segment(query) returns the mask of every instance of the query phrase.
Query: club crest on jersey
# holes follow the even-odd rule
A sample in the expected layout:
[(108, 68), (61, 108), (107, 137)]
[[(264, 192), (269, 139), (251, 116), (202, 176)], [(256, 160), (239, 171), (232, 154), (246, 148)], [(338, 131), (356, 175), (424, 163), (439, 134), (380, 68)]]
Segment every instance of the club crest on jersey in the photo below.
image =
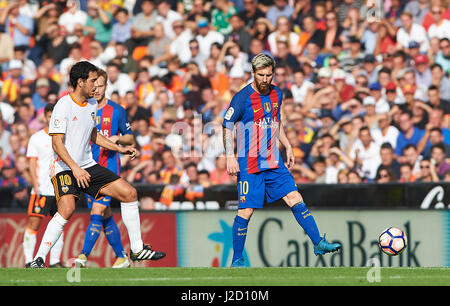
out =
[(103, 120), (103, 124), (106, 125), (110, 124), (111, 120), (112, 119), (108, 117), (104, 117)]
[(67, 193), (69, 189), (69, 187), (65, 185), (63, 186), (62, 186), (61, 190), (65, 193)]
[(100, 123), (101, 117), (100, 116), (96, 116), (95, 120), (95, 124), (98, 125)]
[(264, 102), (264, 108), (265, 112), (270, 112), (271, 110), (271, 104), (270, 102), (266, 102), (265, 104)]
[(96, 114), (93, 112), (91, 112), (91, 116), (93, 121), (96, 122)]
[(277, 110), (278, 108), (278, 102), (274, 102), (273, 105), (274, 110)]

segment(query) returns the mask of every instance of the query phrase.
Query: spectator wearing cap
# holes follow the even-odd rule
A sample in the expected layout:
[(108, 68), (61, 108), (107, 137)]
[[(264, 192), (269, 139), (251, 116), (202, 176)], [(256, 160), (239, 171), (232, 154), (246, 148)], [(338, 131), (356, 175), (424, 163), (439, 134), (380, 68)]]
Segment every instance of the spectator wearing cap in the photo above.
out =
[(346, 75), (345, 71), (339, 68), (333, 70), (332, 75), (332, 82), (340, 98), (340, 102), (345, 102), (354, 97), (355, 96), (355, 92), (354, 87), (346, 82)]
[(7, 101), (10, 103), (14, 103), (17, 99), (19, 94), (19, 90), (22, 85), (26, 82), (26, 79), (22, 72), (23, 65), (21, 61), (16, 59), (14, 59), (9, 61), (8, 66), (8, 72), (7, 76), (4, 80), (1, 90), (2, 99)]
[(376, 82), (369, 85), (370, 95), (375, 99), (376, 103), (376, 109), (375, 109), (377, 114), (383, 113), (387, 113), (390, 111), (390, 107), (388, 102), (382, 97), (382, 88), (380, 82)]
[(407, 54), (412, 60), (413, 61), (415, 57), (421, 54), (419, 48), (420, 50), (420, 45), (419, 43), (415, 41), (411, 41), (410, 43), (409, 41), (408, 47), (405, 51)]
[(34, 23), (33, 19), (25, 15), (20, 13), (19, 7), (19, 3), (15, 1), (11, 1), (0, 13), (0, 25), (4, 26), (8, 35), (13, 38), (14, 46), (30, 46), (30, 39), (33, 34), (34, 27)]
[(420, 54), (414, 57), (415, 72), (416, 82), (420, 84), (422, 84), (428, 88), (431, 84), (432, 80), (431, 76), (431, 72), (429, 68), (429, 63), (428, 58), (425, 54)]
[(411, 13), (407, 11), (403, 11), (400, 17), (402, 26), (398, 30), (396, 35), (397, 43), (397, 48), (408, 48), (410, 41), (417, 41), (420, 45), (420, 52), (425, 53), (429, 50), (429, 43), (426, 32), (422, 25), (413, 22), (413, 17)]
[(363, 101), (364, 113), (364, 121), (367, 126), (371, 129), (372, 129), (376, 128), (378, 123), (378, 119), (376, 111), (376, 100), (375, 98), (371, 96), (366, 96)]
[(320, 108), (319, 119), (319, 129), (314, 133), (319, 137), (320, 137), (326, 134), (329, 134), (331, 129), (333, 126), (335, 122), (335, 120), (333, 116), (332, 110), (323, 108), (321, 110)]
[(378, 78), (378, 74), (381, 67), (377, 66), (378, 62), (373, 54), (367, 54), (364, 56), (363, 63), (363, 67), (366, 72), (367, 72), (369, 84), (377, 82)]
[(199, 45), (199, 51), (207, 57), (211, 56), (210, 55), (210, 51), (212, 43), (218, 43), (222, 45), (224, 44), (224, 35), (210, 28), (209, 20), (203, 17), (198, 20), (197, 25), (197, 30), (198, 34), (195, 37)]
[(28, 58), (27, 55), (27, 50), (30, 49), (26, 46), (18, 46), (14, 47), (13, 59), (15, 59), (20, 60), (23, 64), (22, 72), (27, 78), (28, 79), (35, 79), (36, 77), (36, 66), (33, 61)]

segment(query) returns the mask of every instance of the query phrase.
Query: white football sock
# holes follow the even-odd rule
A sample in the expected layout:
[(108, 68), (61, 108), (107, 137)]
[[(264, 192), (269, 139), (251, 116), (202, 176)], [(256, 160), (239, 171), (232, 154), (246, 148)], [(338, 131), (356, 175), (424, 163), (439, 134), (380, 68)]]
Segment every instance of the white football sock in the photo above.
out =
[(121, 214), (123, 222), (127, 229), (129, 237), (131, 250), (133, 253), (137, 253), (143, 249), (143, 244), (141, 236), (140, 221), (139, 209), (138, 204), (139, 206), (138, 200), (133, 202), (121, 202)]
[(33, 259), (33, 255), (36, 243), (36, 231), (33, 230), (29, 228), (26, 228), (24, 235), (23, 245), (23, 249), (25, 258), (25, 263), (30, 263)]
[(52, 265), (60, 262), (60, 258), (62, 251), (64, 243), (64, 233), (61, 233), (60, 237), (58, 239), (53, 246), (50, 251), (50, 260), (49, 264)]
[(44, 259), (44, 261), (50, 250), (54, 245), (60, 236), (64, 228), (68, 221), (63, 218), (58, 212), (53, 217), (48, 224), (44, 234), (38, 251), (34, 259), (40, 257)]

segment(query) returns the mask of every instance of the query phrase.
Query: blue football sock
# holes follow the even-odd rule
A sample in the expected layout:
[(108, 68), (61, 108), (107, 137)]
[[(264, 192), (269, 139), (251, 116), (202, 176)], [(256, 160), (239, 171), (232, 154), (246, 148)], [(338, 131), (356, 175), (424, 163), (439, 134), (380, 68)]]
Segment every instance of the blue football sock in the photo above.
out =
[(91, 251), (97, 240), (102, 229), (102, 223), (103, 217), (100, 215), (91, 215), (90, 218), (90, 223), (87, 229), (85, 234), (85, 238), (83, 247), (82, 252), (87, 257), (88, 257)]
[(293, 206), (291, 209), (296, 219), (299, 224), (310, 238), (314, 245), (317, 245), (322, 239), (319, 233), (319, 231), (313, 216), (309, 211), (303, 201)]
[(243, 257), (243, 253), (245, 242), (247, 235), (247, 229), (249, 221), (249, 220), (243, 218), (239, 216), (236, 216), (234, 220), (232, 231), (233, 239), (233, 248), (234, 252), (232, 262), (233, 262), (237, 259)]
[(112, 216), (109, 217), (103, 220), (103, 226), (105, 235), (109, 243), (112, 247), (117, 257), (126, 257), (123, 246), (121, 240), (121, 235), (116, 223), (115, 222)]

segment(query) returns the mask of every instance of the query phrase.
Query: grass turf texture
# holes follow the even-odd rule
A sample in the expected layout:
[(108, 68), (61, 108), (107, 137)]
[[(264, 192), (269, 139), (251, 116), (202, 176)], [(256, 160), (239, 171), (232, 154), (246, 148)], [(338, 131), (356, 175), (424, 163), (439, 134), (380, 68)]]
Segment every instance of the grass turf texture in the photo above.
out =
[(401, 286), (418, 285), (450, 285), (450, 268), (380, 268), (381, 282), (368, 282), (367, 277), (370, 268), (341, 267), (333, 268), (304, 268), (300, 267), (290, 268), (274, 268), (130, 268), (126, 269), (96, 268), (80, 269), (80, 282), (68, 282), (67, 277), (69, 268), (49, 269), (0, 268), (0, 286), (22, 285), (31, 286), (37, 285), (56, 286), (72, 285), (93, 286), (97, 285), (106, 286), (135, 286), (139, 285), (154, 286), (294, 286), (311, 285), (315, 286), (332, 285), (336, 286), (359, 285), (397, 285)]

